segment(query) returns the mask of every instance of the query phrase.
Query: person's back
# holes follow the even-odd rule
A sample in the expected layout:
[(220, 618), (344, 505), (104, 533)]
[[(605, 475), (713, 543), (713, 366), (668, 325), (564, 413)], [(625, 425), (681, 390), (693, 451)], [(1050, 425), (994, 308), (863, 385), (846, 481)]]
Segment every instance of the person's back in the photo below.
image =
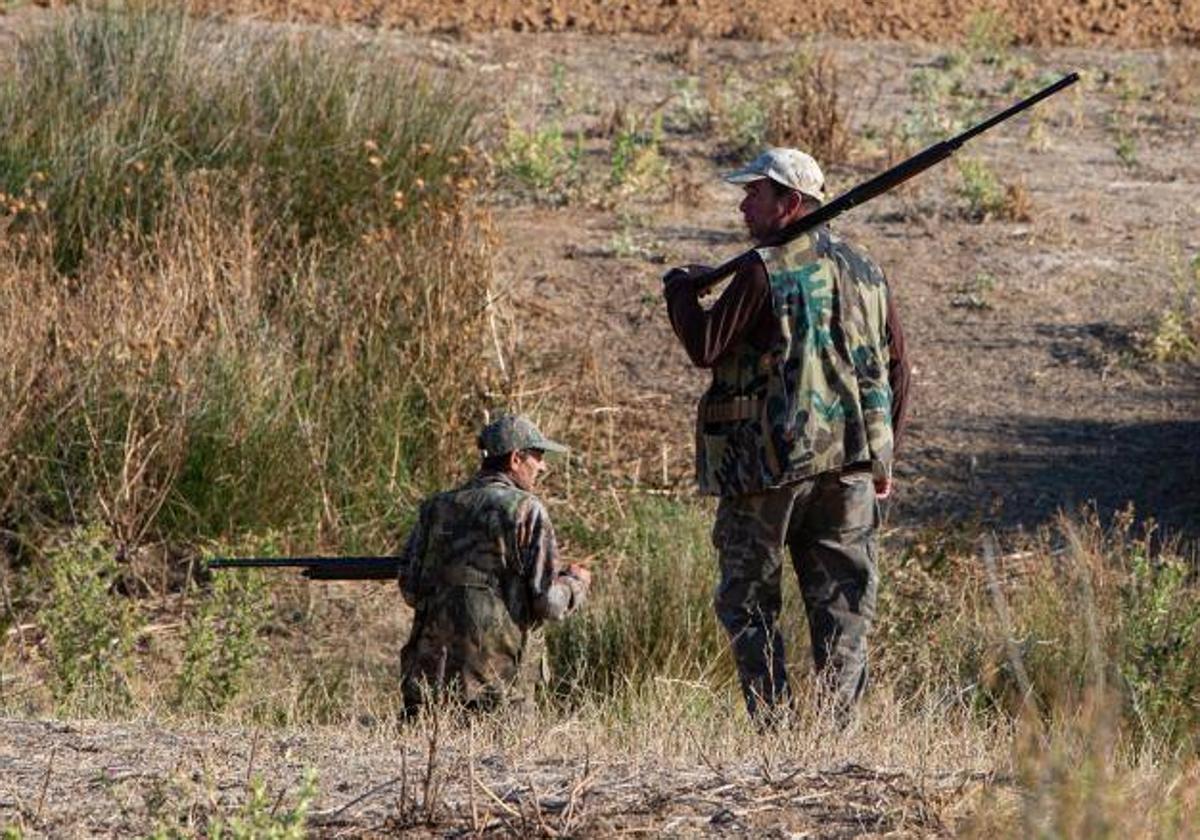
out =
[[(533, 634), (541, 621), (562, 619), (582, 604), (587, 592), (587, 573), (575, 567), (560, 569), (553, 528), (542, 505), (530, 490), (541, 465), (541, 446), (531, 446), (494, 454), (477, 475), (460, 488), (431, 497), (423, 505), (401, 561), (400, 583), (405, 599), (416, 610), (411, 633), (401, 655), (402, 689), (407, 710), (414, 711), (433, 695), (448, 694), (470, 708), (491, 709), (500, 703), (527, 702), (542, 665)], [(548, 447), (553, 443), (537, 436), (531, 442)], [(514, 469), (497, 468), (507, 460)]]

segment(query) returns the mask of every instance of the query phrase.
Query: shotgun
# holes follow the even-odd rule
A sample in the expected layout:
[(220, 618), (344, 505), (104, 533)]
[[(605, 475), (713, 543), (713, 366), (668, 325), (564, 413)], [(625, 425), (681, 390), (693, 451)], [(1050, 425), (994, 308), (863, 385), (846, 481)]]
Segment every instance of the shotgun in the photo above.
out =
[[(966, 142), (1080, 80), (1078, 73), (1072, 72), (1059, 80), (986, 120), (949, 139), (935, 143), (895, 166), (842, 194), (833, 200), (781, 229), (761, 245), (776, 246), (790, 242), (805, 232), (829, 221), (850, 209), (882, 194), (948, 158)], [(754, 256), (755, 250), (749, 250), (706, 272), (694, 276), (693, 283), (697, 293), (701, 294), (738, 270), (743, 261)]]
[(208, 569), (241, 568), (300, 568), (304, 577), (315, 580), (397, 580), (399, 565), (399, 557), (379, 556), (314, 557), (284, 557), (212, 558), (206, 563)]

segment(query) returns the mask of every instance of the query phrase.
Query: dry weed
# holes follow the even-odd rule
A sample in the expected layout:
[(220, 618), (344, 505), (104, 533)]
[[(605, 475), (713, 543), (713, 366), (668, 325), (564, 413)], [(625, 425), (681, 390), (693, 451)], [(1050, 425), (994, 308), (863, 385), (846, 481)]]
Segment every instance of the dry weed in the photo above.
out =
[(828, 50), (800, 53), (777, 89), (768, 107), (767, 126), (767, 139), (772, 145), (797, 147), (805, 150), (826, 165), (848, 162), (852, 146), (850, 127), (852, 116), (846, 101), (841, 96), (841, 70), (833, 53)]

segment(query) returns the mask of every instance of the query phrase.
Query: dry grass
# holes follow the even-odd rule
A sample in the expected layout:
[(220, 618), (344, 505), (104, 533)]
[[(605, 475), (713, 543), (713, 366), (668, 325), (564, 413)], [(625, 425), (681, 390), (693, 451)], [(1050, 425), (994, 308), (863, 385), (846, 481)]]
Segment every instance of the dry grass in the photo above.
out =
[(802, 148), (827, 166), (849, 161), (853, 139), (850, 129), (853, 115), (849, 102), (855, 100), (853, 92), (848, 99), (844, 97), (842, 74), (834, 54), (830, 50), (802, 51), (784, 76), (768, 106), (766, 139), (772, 145)]
[[(483, 353), (489, 299), (491, 238), (486, 211), (471, 198), (483, 172), (469, 145), (472, 108), (446, 87), (418, 76), (400, 93), (383, 74), (384, 58), (344, 59), (316, 40), (260, 45), (254, 37), (151, 12), (70, 16), (31, 39), (21, 52), (22, 82), (61, 104), (47, 113), (23, 107), (29, 93), (6, 78), (6, 156), (0, 179), (11, 195), (0, 257), (0, 352), (5, 356), (5, 399), (0, 402), (0, 443), (16, 455), (1, 466), (0, 515), (21, 532), (100, 517), (124, 551), (172, 539), (221, 539), (251, 530), (302, 528), (310, 544), (376, 539), (404, 516), (395, 503), (444, 478), (461, 461), (460, 443), (479, 419), (477, 399), (490, 370)], [(236, 91), (218, 71), (189, 72), (204, 57), (239, 72)], [(259, 64), (247, 64), (256, 45), (263, 50)]]
[[(901, 837), (1046, 835), (1067, 837), (1126, 836), (1133, 838), (1185, 836), (1200, 795), (1200, 772), (1193, 761), (1151, 761), (1114, 743), (1111, 721), (1095, 710), (1061, 723), (1046, 741), (1016, 733), (1005, 727), (982, 727), (967, 711), (908, 705), (876, 691), (860, 727), (839, 735), (816, 719), (772, 736), (756, 736), (739, 721), (736, 697), (697, 684), (655, 683), (621, 716), (604, 709), (463, 721), (444, 711), (403, 727), (391, 719), (283, 732), (250, 727), (201, 732), (146, 723), (10, 723), (0, 738), (6, 752), (20, 757), (8, 770), (9, 822), (29, 832), (74, 833), (81, 827), (129, 835), (170, 828), (183, 836), (200, 836), (213, 821), (247, 813), (256, 778), (268, 793), (263, 811), (280, 821), (301, 804), (303, 779), (315, 775), (315, 792), (308, 804), (308, 831), (315, 836), (367, 837), (383, 832), (421, 837), (459, 832), (524, 837), (605, 836), (633, 831), (686, 835), (714, 830), (743, 838), (778, 831)], [(125, 807), (98, 812), (70, 791), (97, 778)]]

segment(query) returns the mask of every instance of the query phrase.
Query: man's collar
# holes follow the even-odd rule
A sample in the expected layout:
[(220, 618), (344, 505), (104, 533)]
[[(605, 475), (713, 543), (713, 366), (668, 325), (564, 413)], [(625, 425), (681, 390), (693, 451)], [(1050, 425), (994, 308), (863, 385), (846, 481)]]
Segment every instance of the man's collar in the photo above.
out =
[(480, 469), (469, 482), (469, 486), (503, 485), (516, 489), (520, 489), (514, 479), (508, 472), (501, 470), (494, 470)]

